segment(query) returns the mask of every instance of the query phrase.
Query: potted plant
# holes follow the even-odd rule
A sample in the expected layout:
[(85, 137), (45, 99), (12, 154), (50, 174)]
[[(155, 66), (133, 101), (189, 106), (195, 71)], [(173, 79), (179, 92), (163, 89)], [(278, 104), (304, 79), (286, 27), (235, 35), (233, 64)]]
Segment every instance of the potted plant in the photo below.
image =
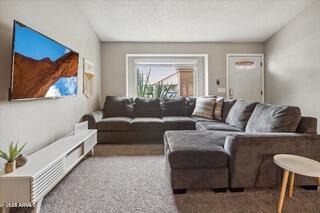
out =
[(5, 164), (5, 173), (8, 173), (13, 172), (16, 168), (16, 161), (15, 161), (18, 155), (19, 155), (26, 144), (26, 143), (20, 147), (19, 146), (18, 142), (14, 145), (12, 141), (9, 145), (9, 148), (8, 153), (3, 152), (5, 151), (0, 150), (0, 157), (6, 160), (7, 161)]

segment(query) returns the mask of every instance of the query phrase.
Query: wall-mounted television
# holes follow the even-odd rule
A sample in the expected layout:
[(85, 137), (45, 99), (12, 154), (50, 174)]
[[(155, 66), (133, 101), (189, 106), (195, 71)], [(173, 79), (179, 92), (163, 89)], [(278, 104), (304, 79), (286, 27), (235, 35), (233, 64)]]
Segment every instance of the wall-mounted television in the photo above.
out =
[(71, 96), (77, 95), (78, 85), (78, 68), (79, 54), (71, 49), (27, 26), (17, 21), (14, 21), (13, 34), (11, 81), (9, 99), (12, 100), (20, 100), (46, 98), (51, 98)]

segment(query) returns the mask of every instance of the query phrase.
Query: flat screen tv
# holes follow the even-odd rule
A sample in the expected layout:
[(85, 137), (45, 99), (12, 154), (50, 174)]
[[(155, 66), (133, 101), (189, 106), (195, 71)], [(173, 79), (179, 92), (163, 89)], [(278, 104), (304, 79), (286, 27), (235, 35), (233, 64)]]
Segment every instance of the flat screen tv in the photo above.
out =
[(79, 54), (67, 47), (17, 21), (14, 20), (12, 53), (12, 67), (10, 91), (9, 100), (20, 100), (46, 98), (52, 98), (69, 96), (73, 96), (77, 95), (78, 85), (78, 66)]

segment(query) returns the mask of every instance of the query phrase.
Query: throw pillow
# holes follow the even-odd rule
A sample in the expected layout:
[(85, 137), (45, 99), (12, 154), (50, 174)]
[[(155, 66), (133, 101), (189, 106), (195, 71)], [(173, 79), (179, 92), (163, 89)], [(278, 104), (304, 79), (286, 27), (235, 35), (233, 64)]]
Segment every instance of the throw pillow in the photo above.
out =
[(205, 118), (213, 120), (213, 114), (214, 106), (216, 102), (216, 97), (198, 97), (196, 101), (196, 105), (194, 110), (192, 116), (197, 117)]
[(186, 98), (187, 102), (187, 106), (188, 114), (189, 117), (193, 115), (192, 114), (194, 110), (197, 98), (195, 97), (188, 97)]
[(224, 101), (224, 98), (222, 97), (217, 97), (217, 98), (214, 108), (213, 119), (218, 120), (222, 120), (222, 109)]

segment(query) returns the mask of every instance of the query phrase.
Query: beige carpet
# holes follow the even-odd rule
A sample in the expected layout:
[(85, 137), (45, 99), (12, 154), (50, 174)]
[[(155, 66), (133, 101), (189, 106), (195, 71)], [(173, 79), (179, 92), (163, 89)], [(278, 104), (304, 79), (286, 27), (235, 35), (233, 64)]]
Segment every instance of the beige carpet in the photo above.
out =
[[(47, 195), (43, 202), (42, 208), (42, 212), (124, 212), (197, 212), (233, 213), (250, 212), (254, 213), (265, 212), (265, 213), (276, 212), (276, 205), (278, 198), (278, 189), (263, 189), (247, 190), (242, 193), (215, 193), (209, 190), (189, 191), (185, 194), (177, 195), (172, 194), (168, 178), (165, 171), (164, 157), (161, 154), (162, 146), (143, 147), (145, 146), (110, 146), (109, 149), (113, 152), (108, 152), (106, 147), (101, 148), (96, 150), (99, 156), (108, 155), (108, 157), (100, 157), (90, 158), (84, 161), (71, 172), (52, 192)], [(283, 212), (290, 212), (294, 213), (299, 212), (307, 213), (320, 212), (320, 191), (306, 191), (302, 189), (296, 189), (292, 199), (286, 198), (284, 206)], [(109, 156), (113, 153), (120, 154), (125, 152), (126, 156)]]
[[(172, 194), (168, 178), (165, 171), (164, 157), (161, 154), (161, 146), (151, 148), (140, 146), (110, 146), (111, 153), (105, 148), (97, 150), (98, 156), (107, 155), (109, 157), (96, 157), (87, 159), (82, 162), (56, 187), (46, 196), (43, 202), (41, 212), (46, 213), (82, 213), (137, 212), (145, 212), (149, 213), (166, 212), (190, 212), (199, 213), (203, 212), (226, 213), (269, 213), (276, 212), (276, 205), (278, 198), (278, 189), (263, 189), (247, 190), (242, 193), (215, 193), (209, 190), (189, 191), (185, 194), (177, 195)], [(283, 212), (298, 213), (312, 213), (320, 212), (320, 191), (306, 191), (302, 189), (296, 189), (293, 198), (285, 200)], [(126, 152), (126, 156), (112, 156), (115, 152), (119, 155)]]

